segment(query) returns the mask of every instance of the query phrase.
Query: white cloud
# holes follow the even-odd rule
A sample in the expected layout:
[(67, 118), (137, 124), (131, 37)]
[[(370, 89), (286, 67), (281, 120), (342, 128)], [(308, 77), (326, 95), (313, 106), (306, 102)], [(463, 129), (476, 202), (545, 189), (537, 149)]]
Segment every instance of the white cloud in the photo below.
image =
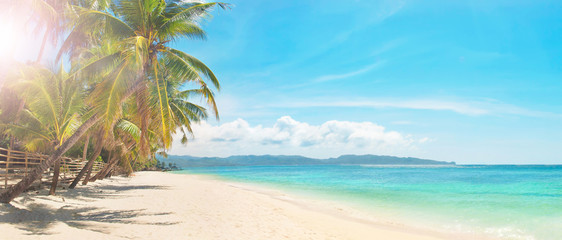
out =
[(426, 142), (427, 138), (415, 139), (411, 136), (394, 131), (388, 131), (384, 127), (371, 122), (328, 121), (318, 125), (313, 125), (295, 120), (287, 115), (278, 119), (272, 127), (265, 127), (261, 125), (251, 126), (246, 120), (240, 119), (215, 126), (209, 124), (205, 122), (193, 126), (195, 138), (185, 146), (175, 143), (170, 154), (201, 156), (222, 156), (256, 154), (266, 154), (303, 155), (311, 157), (336, 157), (342, 154), (375, 154), (408, 155), (410, 150), (415, 150), (418, 144)]

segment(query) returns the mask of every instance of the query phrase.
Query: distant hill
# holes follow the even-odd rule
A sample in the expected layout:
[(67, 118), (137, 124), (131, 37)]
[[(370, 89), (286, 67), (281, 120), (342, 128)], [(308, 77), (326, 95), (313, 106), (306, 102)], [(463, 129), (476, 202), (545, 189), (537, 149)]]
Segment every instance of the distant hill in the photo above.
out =
[(232, 156), (224, 158), (214, 157), (199, 157), (185, 156), (170, 155), (166, 159), (159, 159), (167, 164), (174, 163), (181, 168), (202, 167), (225, 166), (261, 166), (284, 165), (339, 165), (343, 164), (352, 165), (455, 165), (455, 162), (447, 162), (407, 157), (406, 158), (390, 156), (368, 155), (343, 155), (337, 158), (321, 159), (309, 158), (301, 156), (273, 155), (264, 155), (258, 156), (254, 155)]

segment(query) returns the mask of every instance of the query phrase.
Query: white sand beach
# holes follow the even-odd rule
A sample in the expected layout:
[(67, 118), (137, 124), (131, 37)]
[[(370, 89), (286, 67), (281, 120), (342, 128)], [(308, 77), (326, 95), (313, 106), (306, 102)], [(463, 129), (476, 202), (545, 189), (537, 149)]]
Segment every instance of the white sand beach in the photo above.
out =
[(344, 207), (321, 203), (296, 198), (274, 190), (262, 189), (197, 175), (186, 175), (158, 172), (138, 172), (133, 178), (115, 177), (92, 183), (87, 186), (79, 186), (74, 190), (59, 190), (57, 196), (45, 196), (47, 189), (23, 194), (9, 205), (1, 205), (0, 210), (0, 230), (3, 239), (261, 239), (428, 239), (446, 239), (447, 237), (429, 233), (409, 230), (404, 227), (378, 224), (358, 217), (351, 210)]

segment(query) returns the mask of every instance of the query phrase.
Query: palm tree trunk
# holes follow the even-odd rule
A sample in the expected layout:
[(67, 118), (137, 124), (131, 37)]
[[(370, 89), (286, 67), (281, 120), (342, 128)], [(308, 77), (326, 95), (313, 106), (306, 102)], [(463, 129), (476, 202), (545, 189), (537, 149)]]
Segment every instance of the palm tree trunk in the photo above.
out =
[(115, 156), (111, 158), (110, 159), (107, 165), (94, 176), (90, 181), (102, 180), (108, 173), (118, 161), (119, 157)]
[(102, 179), (101, 175), (106, 171), (107, 168), (108, 170), (110, 162), (109, 164), (109, 161), (108, 164), (103, 168), (93, 177), (89, 179), (90, 182), (94, 182), (99, 179), (100, 180)]
[(114, 169), (113, 169), (109, 171), (105, 178), (111, 178), (112, 174), (114, 171)]
[(86, 140), (84, 146), (83, 152), (83, 156), (82, 161), (86, 161), (88, 147), (90, 139), (89, 135), (88, 137), (87, 135)]
[(101, 179), (101, 175), (109, 166), (112, 161), (112, 155), (113, 151), (110, 151), (107, 162), (107, 164), (93, 177), (89, 179), (90, 182), (94, 182), (99, 179)]
[[(101, 152), (102, 148), (102, 145), (103, 137), (100, 136), (97, 141), (96, 149), (94, 150), (94, 154), (88, 161), (78, 174), (73, 181), (69, 186), (69, 189), (74, 189), (80, 180), (84, 175), (85, 173), (90, 171), (93, 165), (93, 164)], [(87, 145), (89, 142), (89, 137), (85, 145), (85, 151), (84, 149), (83, 159), (87, 158), (86, 157)], [(85, 180), (87, 184), (86, 178), (87, 180), (88, 176), (87, 175)], [(85, 183), (82, 184), (85, 185)]]
[(101, 178), (99, 178), (100, 180), (106, 178), (109, 174), (112, 171), (119, 161), (119, 157), (115, 157), (111, 164), (108, 167), (104, 173), (102, 173)]
[(102, 116), (94, 115), (80, 126), (73, 135), (69, 138), (56, 149), (54, 153), (35, 168), (18, 183), (8, 188), (0, 194), (0, 203), (8, 203), (18, 196), (23, 192), (35, 181), (40, 178), (44, 171), (54, 164), (53, 163), (61, 158), (63, 154), (67, 152), (80, 138), (86, 131), (101, 119)]
[(55, 163), (54, 170), (53, 178), (52, 180), (51, 187), (49, 193), (49, 195), (55, 195), (56, 189), (58, 183), (58, 179), (60, 174), (60, 163), (62, 159), (59, 158)]
[(112, 172), (115, 166), (118, 161), (119, 160), (114, 161), (115, 164), (112, 164), (108, 169), (104, 175), (103, 175), (101, 179), (103, 179), (109, 177), (111, 172)]
[(87, 169), (86, 176), (85, 176), (83, 181), (82, 184), (83, 185), (87, 185), (87, 184), (89, 181), (93, 167), (93, 164), (91, 164), (91, 166)]
[(98, 175), (97, 179), (102, 180), (106, 176), (108, 171), (110, 171), (112, 165), (116, 158), (116, 157), (113, 153), (115, 152), (111, 151), (108, 158), (109, 159), (108, 162), (107, 166), (102, 170), (104, 171), (100, 171), (101, 173), (102, 174)]
[[(104, 174), (102, 174), (100, 179), (102, 179), (111, 176), (111, 174), (113, 171), (115, 167), (119, 162), (119, 160), (121, 156), (117, 156), (117, 158), (116, 156), (110, 165), (109, 165)], [(135, 143), (133, 142), (129, 144), (124, 151), (130, 151), (132, 147), (133, 147)]]
[(136, 155), (131, 165), (132, 167), (132, 173), (130, 174), (131, 176), (134, 172), (134, 168), (133, 168), (135, 165), (138, 159), (138, 155)]
[(90, 178), (91, 173), (93, 168), (93, 164), (94, 164), (96, 160), (99, 156), (100, 155), (103, 148), (103, 138), (101, 135), (100, 138), (97, 143), (94, 156), (90, 159), (86, 167), (87, 172), (85, 177), (82, 183), (82, 185), (87, 185), (88, 182)]
[(129, 161), (126, 162), (127, 171), (126, 174), (127, 176), (131, 176), (132, 175), (134, 171), (132, 166), (133, 166), (129, 158)]

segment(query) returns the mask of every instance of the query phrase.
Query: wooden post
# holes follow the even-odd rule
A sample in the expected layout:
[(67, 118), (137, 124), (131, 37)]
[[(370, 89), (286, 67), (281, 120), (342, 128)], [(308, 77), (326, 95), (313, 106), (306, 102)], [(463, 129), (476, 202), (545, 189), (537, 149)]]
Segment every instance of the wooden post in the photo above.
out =
[(25, 152), (25, 169), (24, 176), (27, 175), (28, 171), (28, 154), (29, 153)]
[[(39, 155), (39, 163), (40, 165), (43, 160), (43, 155)], [(42, 182), (43, 176), (42, 174), (41, 177), (39, 179), (40, 186), (41, 186), (43, 181)]]
[(11, 147), (12, 146), (10, 146), (7, 151), (7, 154), (5, 168), (5, 189), (7, 189), (8, 183), (9, 166), (11, 151), (10, 152)]
[(10, 140), (9, 145), (7, 152), (6, 163), (6, 167), (5, 174), (6, 172), (5, 179), (5, 187), (7, 190), (8, 181), (9, 169), (9, 165), (11, 158), (11, 151), (13, 147), (14, 143), (14, 137), (12, 136), (10, 136)]

